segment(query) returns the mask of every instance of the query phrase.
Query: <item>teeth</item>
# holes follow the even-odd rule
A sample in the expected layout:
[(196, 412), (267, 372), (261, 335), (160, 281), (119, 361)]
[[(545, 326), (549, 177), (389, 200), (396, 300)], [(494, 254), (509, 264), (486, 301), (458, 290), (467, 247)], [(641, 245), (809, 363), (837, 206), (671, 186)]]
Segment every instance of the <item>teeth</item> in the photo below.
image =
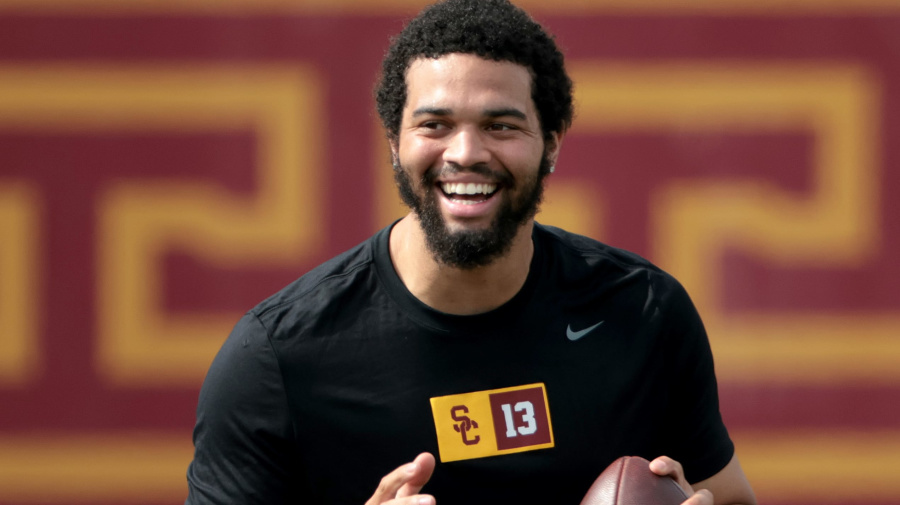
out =
[(457, 183), (443, 183), (441, 186), (442, 190), (447, 194), (472, 195), (480, 194), (489, 195), (496, 191), (496, 184)]

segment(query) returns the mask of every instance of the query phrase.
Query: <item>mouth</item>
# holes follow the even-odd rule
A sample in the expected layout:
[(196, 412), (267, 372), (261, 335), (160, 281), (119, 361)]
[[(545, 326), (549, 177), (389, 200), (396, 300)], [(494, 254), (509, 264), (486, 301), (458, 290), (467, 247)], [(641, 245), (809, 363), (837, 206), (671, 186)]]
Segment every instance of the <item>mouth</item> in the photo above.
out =
[(484, 202), (488, 200), (495, 195), (498, 189), (498, 184), (488, 183), (445, 182), (438, 184), (442, 192), (451, 202), (467, 205), (472, 205)]

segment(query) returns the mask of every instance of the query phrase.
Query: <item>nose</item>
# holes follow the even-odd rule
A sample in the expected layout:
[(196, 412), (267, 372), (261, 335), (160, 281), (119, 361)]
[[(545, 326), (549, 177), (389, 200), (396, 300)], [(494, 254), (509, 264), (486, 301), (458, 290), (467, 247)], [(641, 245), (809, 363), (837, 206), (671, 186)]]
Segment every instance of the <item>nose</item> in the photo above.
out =
[(453, 163), (459, 166), (466, 167), (490, 161), (491, 154), (480, 132), (468, 128), (458, 130), (449, 140), (443, 154), (443, 158), (446, 163)]

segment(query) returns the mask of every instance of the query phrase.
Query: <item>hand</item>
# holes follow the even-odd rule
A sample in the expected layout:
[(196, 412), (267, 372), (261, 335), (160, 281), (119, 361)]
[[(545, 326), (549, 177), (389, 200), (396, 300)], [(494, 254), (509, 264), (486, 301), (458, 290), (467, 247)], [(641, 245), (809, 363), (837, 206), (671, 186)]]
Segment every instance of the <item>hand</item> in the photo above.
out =
[(435, 498), (429, 495), (421, 495), (417, 494), (429, 480), (435, 467), (435, 457), (429, 453), (422, 453), (416, 457), (414, 461), (401, 466), (382, 478), (378, 488), (365, 505), (435, 505)]
[(676, 461), (666, 456), (662, 456), (651, 461), (650, 466), (651, 471), (656, 474), (662, 476), (669, 476), (673, 478), (685, 492), (690, 497), (681, 505), (713, 505), (714, 502), (712, 493), (704, 488), (695, 492), (689, 483), (685, 479), (682, 465)]

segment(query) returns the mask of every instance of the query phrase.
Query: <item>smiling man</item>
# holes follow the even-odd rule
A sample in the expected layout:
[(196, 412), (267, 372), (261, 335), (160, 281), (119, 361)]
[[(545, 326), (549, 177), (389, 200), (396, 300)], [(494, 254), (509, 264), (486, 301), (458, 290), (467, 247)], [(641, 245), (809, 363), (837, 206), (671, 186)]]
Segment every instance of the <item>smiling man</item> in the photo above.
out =
[(711, 353), (703, 326), (686, 293), (672, 277), (633, 254), (534, 221), (546, 178), (552, 173), (572, 116), (572, 86), (553, 40), (525, 13), (504, 0), (448, 0), (425, 9), (391, 44), (375, 96), (390, 145), (395, 179), (410, 213), (355, 248), (323, 264), (248, 312), (235, 328), (212, 365), (201, 392), (187, 503), (364, 503), (373, 504), (578, 503), (598, 474), (619, 455), (638, 455), (650, 459), (653, 472), (674, 476), (690, 497), (686, 505), (755, 504), (720, 415)]
[[(530, 231), (521, 229), (536, 213), (548, 167), (555, 159), (559, 143), (559, 132), (552, 132), (547, 146), (544, 142), (537, 113), (531, 97), (531, 77), (525, 67), (513, 63), (488, 61), (472, 54), (450, 54), (438, 59), (419, 59), (411, 63), (407, 76), (407, 100), (398, 137), (392, 143), (398, 182), (403, 200), (413, 210), (429, 246), (442, 262), (465, 269), (485, 266), (508, 251), (515, 236)], [(414, 188), (413, 179), (421, 185)]]
[(531, 76), (525, 66), (505, 61), (491, 61), (472, 54), (453, 53), (437, 58), (412, 60), (406, 73), (407, 97), (398, 133), (391, 141), (395, 172), (402, 199), (414, 212), (394, 226), (391, 235), (391, 255), (400, 278), (417, 298), (437, 310), (454, 314), (482, 313), (500, 306), (520, 290), (529, 270), (532, 252), (531, 230), (543, 189), (543, 181), (555, 161), (560, 143), (561, 131), (549, 132), (545, 140), (531, 92)]

